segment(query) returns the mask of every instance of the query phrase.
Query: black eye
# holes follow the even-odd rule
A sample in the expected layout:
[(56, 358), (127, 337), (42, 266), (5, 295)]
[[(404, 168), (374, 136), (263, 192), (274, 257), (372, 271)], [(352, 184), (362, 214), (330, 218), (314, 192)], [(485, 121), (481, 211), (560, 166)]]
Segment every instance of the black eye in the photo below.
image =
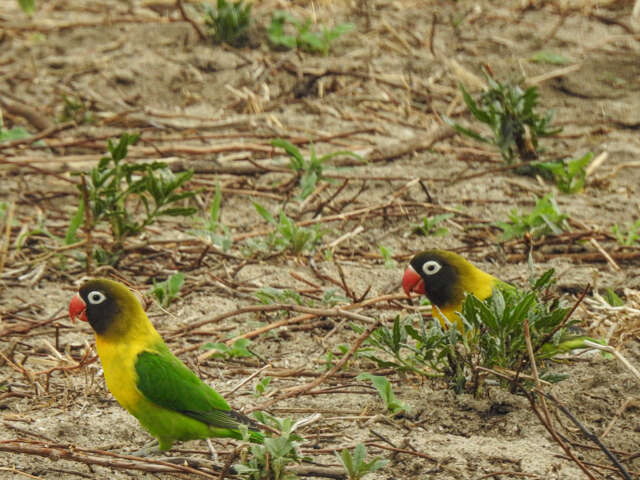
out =
[(102, 292), (98, 291), (91, 291), (87, 296), (87, 298), (90, 304), (95, 305), (100, 304), (106, 300), (106, 297)]
[(426, 275), (433, 275), (438, 272), (441, 268), (441, 266), (438, 262), (434, 260), (430, 260), (430, 261), (425, 262), (422, 267), (423, 271)]

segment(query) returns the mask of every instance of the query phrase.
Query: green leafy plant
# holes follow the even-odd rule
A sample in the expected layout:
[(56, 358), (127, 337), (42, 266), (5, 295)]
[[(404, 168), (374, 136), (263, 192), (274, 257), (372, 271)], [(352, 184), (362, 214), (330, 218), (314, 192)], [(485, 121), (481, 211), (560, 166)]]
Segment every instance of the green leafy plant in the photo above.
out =
[(29, 137), (32, 135), (22, 127), (16, 126), (8, 130), (4, 129), (4, 126), (2, 113), (0, 110), (0, 143), (5, 142), (24, 139)]
[(255, 387), (255, 391), (254, 395), (255, 397), (259, 397), (263, 395), (266, 391), (272, 379), (270, 376), (266, 376), (258, 382), (257, 383)]
[(445, 227), (437, 226), (441, 223), (454, 216), (454, 214), (448, 213), (443, 214), (439, 214), (432, 217), (423, 217), (422, 223), (414, 224), (410, 225), (412, 232), (421, 236), (442, 236), (448, 234), (448, 229)]
[(257, 202), (253, 202), (256, 211), (270, 224), (275, 228), (275, 231), (269, 234), (265, 240), (253, 241), (248, 242), (249, 248), (264, 250), (273, 248), (280, 252), (285, 251), (290, 251), (295, 254), (299, 254), (306, 251), (313, 251), (328, 231), (318, 226), (307, 227), (299, 226), (281, 210), (277, 221), (269, 211)]
[(19, 5), (22, 10), (26, 15), (31, 16), (35, 13), (36, 4), (35, 0), (17, 0), (18, 5)]
[(334, 152), (318, 157), (315, 152), (315, 149), (312, 144), (309, 159), (305, 159), (299, 149), (291, 143), (285, 140), (277, 138), (270, 143), (276, 147), (283, 149), (289, 157), (290, 162), (289, 166), (299, 177), (299, 182), (301, 190), (299, 197), (303, 199), (307, 198), (314, 190), (318, 182), (322, 180), (329, 182), (332, 181), (323, 176), (324, 163), (332, 158), (343, 155), (350, 156), (359, 160), (363, 158), (351, 151), (340, 151)]
[(508, 83), (500, 83), (485, 73), (485, 77), (488, 84), (488, 90), (482, 94), (477, 103), (460, 83), (460, 88), (464, 101), (472, 115), (480, 122), (486, 124), (492, 132), (492, 137), (487, 137), (474, 130), (464, 127), (450, 119), (445, 117), (446, 121), (460, 133), (483, 143), (493, 144), (498, 147), (504, 160), (510, 164), (517, 155), (524, 160), (537, 157), (538, 145), (538, 138), (552, 135), (559, 132), (562, 128), (554, 128), (550, 126), (553, 116), (553, 111), (547, 112), (544, 116), (540, 116), (535, 110), (538, 103), (538, 91), (536, 87), (530, 87), (524, 90), (519, 86)]
[(606, 288), (603, 296), (604, 296), (605, 301), (610, 305), (614, 307), (624, 306), (624, 301), (616, 294), (614, 290), (610, 288)]
[(390, 461), (376, 457), (368, 462), (366, 460), (367, 454), (367, 450), (364, 444), (360, 443), (355, 448), (352, 453), (347, 449), (343, 449), (338, 455), (337, 451), (335, 454), (338, 460), (344, 468), (349, 480), (360, 480), (366, 475), (382, 468)]
[(553, 234), (557, 235), (569, 230), (569, 226), (567, 221), (568, 216), (560, 212), (557, 204), (552, 194), (548, 194), (538, 200), (536, 197), (536, 204), (531, 212), (527, 213), (521, 213), (517, 209), (513, 209), (509, 215), (509, 222), (498, 222), (494, 224), (503, 230), (503, 239), (508, 240), (514, 238), (522, 237), (526, 233), (530, 234), (535, 238), (549, 234)]
[[(485, 369), (500, 368), (515, 371), (528, 364), (529, 359), (523, 327), (525, 319), (529, 322), (531, 340), (536, 357), (541, 360), (552, 358), (571, 349), (585, 348), (584, 340), (596, 341), (588, 337), (572, 334), (570, 330), (575, 321), (564, 321), (569, 309), (559, 305), (556, 300), (548, 300), (545, 293), (553, 282), (553, 270), (549, 270), (536, 279), (531, 279), (531, 289), (522, 290), (509, 286), (494, 289), (493, 295), (482, 302), (472, 295), (467, 295), (460, 313), (462, 321), (462, 332), (452, 323), (443, 328), (436, 319), (428, 330), (421, 316), (409, 315), (403, 319), (396, 317), (392, 330), (384, 325), (375, 330), (369, 338), (361, 355), (384, 367), (391, 367), (425, 376), (444, 376), (456, 392), (468, 391), (475, 393), (482, 387)], [(557, 381), (567, 377), (549, 375), (540, 364), (541, 377), (549, 381)], [(355, 331), (363, 331), (362, 327), (354, 326)]]
[(215, 193), (209, 210), (209, 214), (208, 218), (197, 217), (195, 220), (199, 227), (190, 231), (190, 233), (209, 242), (211, 245), (225, 252), (229, 250), (233, 242), (228, 227), (220, 222), (222, 195), (221, 189), (219, 184), (217, 184)]
[[(300, 21), (285, 11), (277, 11), (273, 13), (270, 24), (267, 31), (268, 38), (272, 46), (276, 48), (289, 49), (293, 49), (298, 48), (313, 53), (321, 53), (326, 56), (330, 52), (332, 42), (355, 27), (352, 23), (347, 23), (340, 24), (330, 29), (322, 26), (320, 32), (315, 32), (311, 30), (311, 20)], [(287, 22), (293, 26), (293, 32), (288, 33), (289, 29), (286, 28)]]
[(543, 63), (555, 65), (562, 65), (567, 64), (572, 62), (572, 59), (565, 55), (553, 51), (547, 50), (540, 50), (532, 55), (529, 60), (535, 63)]
[(593, 153), (590, 152), (579, 158), (568, 160), (564, 160), (553, 162), (544, 162), (536, 164), (537, 167), (550, 172), (553, 176), (560, 191), (571, 194), (582, 191), (585, 183), (586, 175), (586, 169), (593, 157)]
[(369, 380), (371, 382), (378, 392), (385, 405), (386, 409), (394, 415), (408, 410), (406, 404), (397, 400), (396, 399), (392, 389), (391, 384), (387, 378), (383, 376), (374, 375), (370, 373), (360, 373), (357, 378), (359, 380)]
[(380, 244), (379, 247), (380, 253), (384, 261), (385, 268), (394, 268), (397, 266), (397, 262), (392, 257), (393, 253), (391, 248)]
[(215, 343), (209, 342), (201, 347), (205, 350), (217, 350), (217, 352), (210, 356), (214, 358), (221, 358), (225, 359), (234, 358), (250, 357), (255, 355), (247, 348), (251, 344), (251, 340), (244, 338), (238, 338), (230, 347), (226, 343), (218, 342)]
[(155, 278), (153, 281), (153, 287), (151, 288), (150, 292), (163, 307), (167, 307), (177, 297), (184, 282), (184, 275), (179, 272), (178, 273), (171, 275), (167, 280), (156, 283)]
[(617, 224), (612, 227), (612, 231), (615, 236), (618, 243), (623, 246), (631, 246), (637, 244), (640, 240), (640, 219), (633, 223), (626, 223), (624, 229)]
[(251, 22), (251, 12), (252, 4), (244, 4), (243, 0), (236, 2), (229, 2), (226, 0), (217, 0), (217, 7), (215, 10), (209, 5), (205, 3), (203, 16), (205, 25), (209, 28), (215, 43), (226, 43), (233, 46), (239, 47), (245, 45), (249, 38), (249, 29)]
[[(140, 136), (124, 133), (116, 145), (109, 139), (108, 144), (109, 155), (102, 158), (97, 165), (86, 176), (88, 204), (91, 211), (91, 229), (104, 222), (110, 226), (113, 242), (106, 251), (98, 247), (94, 253), (99, 263), (116, 263), (121, 256), (125, 240), (129, 237), (137, 235), (164, 216), (185, 216), (194, 215), (196, 208), (177, 206), (178, 203), (195, 195), (193, 191), (180, 191), (181, 187), (192, 177), (194, 171), (187, 171), (174, 175), (163, 162), (129, 164), (123, 161), (126, 158), (129, 146), (137, 141)], [(73, 218), (79, 221), (75, 226), (77, 231), (80, 218), (84, 219), (84, 201), (80, 194), (77, 210)], [(142, 215), (134, 215), (133, 205), (142, 208)], [(67, 235), (76, 235), (73, 231)]]
[(84, 102), (81, 97), (71, 97), (63, 94), (63, 99), (64, 105), (63, 110), (59, 117), (60, 122), (74, 121), (79, 124), (85, 124), (93, 122), (93, 115), (92, 113)]
[(294, 303), (301, 306), (304, 302), (300, 294), (294, 290), (288, 289), (280, 289), (266, 286), (268, 287), (263, 287), (254, 293), (254, 295), (260, 302), (264, 304), (287, 303)]
[[(263, 444), (250, 444), (249, 449), (250, 456), (243, 455), (240, 463), (234, 465), (235, 472), (243, 478), (251, 480), (293, 480), (298, 478), (296, 474), (291, 471), (290, 467), (308, 458), (300, 456), (299, 449), (303, 439), (294, 432), (296, 425), (291, 418), (281, 419), (260, 411), (254, 413), (254, 417), (260, 422), (277, 429), (281, 435), (277, 437), (266, 437)], [(244, 425), (245, 441), (249, 438)]]

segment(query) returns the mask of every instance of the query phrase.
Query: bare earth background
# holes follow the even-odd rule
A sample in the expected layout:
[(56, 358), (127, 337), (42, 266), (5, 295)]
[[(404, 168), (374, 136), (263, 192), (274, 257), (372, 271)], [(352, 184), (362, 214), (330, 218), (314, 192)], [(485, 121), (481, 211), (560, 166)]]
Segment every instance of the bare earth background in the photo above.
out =
[[(634, 30), (630, 1), (503, 2), (489, 1), (256, 1), (251, 47), (239, 50), (202, 41), (171, 0), (94, 1), (64, 0), (38, 2), (36, 15), (29, 20), (12, 0), (0, 2), (0, 99), (5, 127), (23, 126), (33, 133), (46, 131), (45, 143), (0, 145), (0, 200), (15, 206), (12, 223), (0, 238), (0, 478), (167, 478), (197, 473), (149, 473), (152, 463), (109, 457), (104, 451), (132, 452), (151, 438), (106, 391), (88, 325), (71, 325), (65, 311), (84, 270), (72, 251), (60, 250), (60, 241), (36, 232), (19, 251), (14, 244), (20, 234), (40, 228), (62, 238), (78, 200), (72, 172), (88, 170), (105, 151), (106, 140), (127, 131), (143, 134), (128, 160), (164, 160), (176, 171), (193, 167), (200, 209), (209, 205), (217, 181), (223, 188), (222, 219), (236, 241), (226, 256), (187, 232), (195, 226), (191, 217), (161, 222), (130, 243), (117, 273), (143, 292), (178, 270), (187, 276), (180, 298), (164, 312), (152, 303), (148, 314), (175, 352), (223, 395), (264, 364), (256, 359), (197, 360), (202, 342), (227, 340), (286, 317), (288, 313), (247, 313), (193, 328), (193, 323), (260, 302), (251, 293), (264, 286), (293, 289), (317, 299), (329, 288), (369, 298), (398, 293), (396, 300), (380, 300), (354, 310), (387, 321), (408, 307), (398, 288), (404, 266), (413, 253), (428, 247), (456, 249), (487, 271), (522, 286), (528, 275), (525, 241), (502, 242), (493, 222), (506, 220), (511, 208), (527, 209), (555, 186), (505, 170), (497, 151), (441, 130), (441, 114), (469, 121), (458, 92), (459, 81), (476, 93), (481, 87), (481, 65), (487, 64), (499, 80), (523, 78), (540, 88), (542, 110), (553, 108), (563, 133), (541, 141), (548, 159), (606, 152), (607, 160), (589, 175), (585, 191), (576, 195), (555, 194), (561, 210), (571, 215), (571, 233), (541, 239), (533, 246), (537, 273), (554, 266), (559, 274), (558, 292), (571, 303), (589, 282), (618, 291), (635, 310), (614, 311), (590, 295), (575, 313), (589, 334), (605, 337), (635, 365), (640, 364), (640, 247), (619, 247), (610, 227), (640, 218), (640, 30)], [(390, 375), (396, 396), (412, 408), (402, 419), (388, 418), (374, 389), (354, 377), (362, 371), (375, 371), (373, 364), (354, 359), (344, 369), (308, 394), (278, 402), (269, 409), (274, 415), (301, 418), (318, 411), (323, 416), (301, 432), (309, 439), (303, 450), (322, 465), (336, 469), (335, 450), (366, 441), (370, 452), (392, 461), (370, 479), (585, 478), (548, 435), (523, 398), (492, 387), (480, 398), (453, 394), (440, 382)], [(634, 478), (640, 478), (640, 384), (626, 369), (598, 354), (586, 354), (549, 366), (571, 377), (551, 388), (558, 398), (622, 460)], [(273, 377), (268, 393), (307, 383), (325, 371), (327, 354), (357, 337), (341, 318), (318, 318), (253, 337), (253, 349), (273, 365), (228, 397), (233, 407), (247, 411), (267, 401), (253, 395), (255, 383), (267, 374)], [(276, 214), (280, 207), (297, 221), (314, 219), (329, 230), (315, 256), (246, 255), (246, 238), (262, 235), (270, 228), (251, 206), (254, 199)], [(353, 21), (356, 30), (338, 40), (328, 57), (296, 52), (273, 52), (266, 46), (264, 27), (278, 7), (326, 26)], [(269, 145), (272, 138), (288, 138), (308, 153), (311, 141), (319, 153), (351, 149), (370, 161), (359, 166), (347, 157), (335, 158), (327, 172), (335, 179), (302, 203), (285, 159)], [(602, 453), (553, 407), (554, 425), (578, 458), (601, 466), (592, 467), (597, 478), (620, 478)], [(445, 237), (419, 237), (411, 233), (410, 223), (456, 209)], [(64, 96), (82, 101), (92, 122), (63, 125)], [(204, 473), (208, 454), (205, 442), (180, 443), (169, 453), (201, 460)], [(569, 57), (569, 65), (533, 64), (530, 56), (544, 48)], [(227, 459), (234, 442), (216, 441), (221, 463)], [(384, 265), (378, 245), (390, 247), (397, 265)], [(621, 267), (615, 271), (589, 239), (594, 239)], [(195, 2), (184, 2), (189, 17), (200, 23)], [(107, 230), (97, 230), (94, 241), (107, 241)], [(327, 261), (323, 251), (333, 248), (333, 262)], [(330, 247), (331, 242), (350, 232), (355, 233)]]

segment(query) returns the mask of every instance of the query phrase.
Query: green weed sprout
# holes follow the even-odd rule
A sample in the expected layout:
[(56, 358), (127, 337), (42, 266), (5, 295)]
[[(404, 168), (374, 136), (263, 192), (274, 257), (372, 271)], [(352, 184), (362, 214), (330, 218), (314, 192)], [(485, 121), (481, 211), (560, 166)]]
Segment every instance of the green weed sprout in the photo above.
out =
[[(235, 472), (243, 478), (249, 480), (293, 480), (298, 478), (296, 474), (290, 471), (290, 467), (309, 458), (300, 456), (299, 448), (303, 440), (300, 436), (294, 433), (296, 425), (293, 420), (289, 418), (281, 419), (259, 411), (253, 414), (258, 421), (277, 429), (281, 435), (277, 437), (268, 436), (262, 444), (251, 444), (249, 448), (249, 458), (242, 458), (240, 463), (234, 465)], [(249, 438), (246, 432), (246, 426), (242, 426), (245, 433), (245, 441)]]
[(254, 395), (255, 397), (259, 397), (263, 395), (266, 391), (272, 379), (272, 377), (268, 376), (266, 376), (258, 382), (257, 383), (255, 387), (255, 391)]
[(631, 246), (637, 244), (640, 240), (640, 219), (633, 223), (626, 223), (624, 227), (620, 227), (617, 223), (612, 227), (612, 231), (615, 236), (618, 243), (623, 246)]
[(202, 350), (217, 350), (211, 357), (216, 358), (224, 358), (222, 359), (237, 358), (250, 357), (255, 355), (247, 348), (251, 344), (251, 340), (244, 338), (237, 339), (230, 347), (225, 343), (219, 342), (213, 343), (209, 342), (202, 346)]
[(480, 122), (486, 124), (491, 130), (493, 136), (487, 137), (474, 130), (464, 127), (445, 116), (446, 121), (460, 133), (483, 143), (493, 144), (499, 148), (503, 158), (508, 164), (512, 163), (516, 155), (525, 160), (537, 157), (538, 145), (538, 138), (554, 135), (562, 129), (550, 127), (553, 116), (553, 111), (548, 112), (542, 117), (534, 110), (537, 106), (539, 95), (536, 87), (530, 87), (525, 90), (516, 85), (498, 82), (485, 73), (485, 77), (488, 84), (488, 90), (482, 94), (477, 103), (471, 96), (461, 83), (459, 87), (462, 93), (463, 99), (472, 115)]
[(29, 137), (32, 135), (22, 127), (16, 126), (8, 130), (4, 129), (4, 126), (2, 113), (0, 110), (0, 143), (5, 142), (24, 139)]
[(204, 4), (204, 22), (211, 32), (215, 43), (226, 43), (233, 46), (240, 47), (246, 44), (248, 40), (248, 34), (251, 21), (251, 4), (244, 4), (243, 0), (236, 2), (229, 2), (225, 0), (217, 0), (217, 8), (213, 9), (210, 5)]
[(190, 233), (206, 241), (211, 245), (225, 252), (229, 250), (233, 242), (227, 226), (221, 223), (220, 220), (222, 196), (221, 187), (217, 184), (213, 200), (209, 209), (209, 214), (208, 218), (203, 218), (199, 217), (195, 219), (199, 227), (190, 231)]
[(153, 279), (153, 286), (150, 291), (150, 292), (164, 308), (169, 306), (172, 301), (176, 299), (184, 282), (184, 275), (179, 272), (178, 273), (171, 275), (166, 281), (156, 283)]
[(432, 217), (423, 217), (422, 223), (414, 224), (410, 225), (412, 233), (422, 236), (440, 236), (447, 235), (449, 231), (446, 227), (438, 226), (441, 223), (454, 216), (454, 214), (448, 213), (443, 214), (439, 214)]
[(378, 392), (385, 405), (386, 410), (395, 415), (407, 410), (407, 406), (403, 402), (396, 400), (395, 396), (392, 389), (391, 384), (387, 378), (383, 376), (374, 375), (369, 373), (362, 373), (357, 376), (357, 380), (369, 380), (371, 382)]
[(268, 235), (266, 240), (255, 242), (248, 242), (249, 247), (253, 249), (266, 250), (272, 248), (279, 252), (286, 251), (290, 251), (295, 254), (299, 254), (306, 251), (312, 251), (321, 242), (322, 238), (328, 231), (318, 226), (307, 227), (299, 226), (281, 210), (277, 221), (274, 217), (266, 208), (257, 202), (253, 202), (254, 207), (259, 214), (270, 224), (275, 227), (275, 231)]
[[(320, 32), (315, 32), (311, 30), (311, 20), (300, 21), (285, 11), (277, 11), (273, 13), (267, 33), (269, 41), (274, 48), (279, 48), (288, 50), (297, 48), (303, 50), (313, 53), (321, 53), (326, 56), (329, 52), (331, 48), (331, 44), (338, 38), (353, 29), (354, 25), (350, 23), (342, 23), (330, 29), (322, 26)], [(290, 23), (295, 31), (293, 34), (287, 33), (286, 24)]]
[(25, 14), (30, 17), (35, 13), (36, 5), (36, 4), (35, 0), (17, 0), (17, 2), (20, 7)]
[[(136, 142), (140, 136), (124, 133), (116, 145), (109, 139), (108, 144), (109, 155), (101, 158), (97, 165), (87, 175), (86, 184), (89, 208), (91, 209), (91, 229), (104, 222), (109, 225), (114, 243), (106, 250), (96, 249), (94, 254), (99, 263), (115, 264), (120, 258), (125, 240), (140, 233), (163, 216), (189, 216), (195, 214), (196, 208), (176, 206), (179, 202), (194, 196), (196, 192), (188, 191), (180, 192), (181, 187), (194, 175), (191, 170), (174, 175), (163, 162), (129, 164), (123, 161), (127, 155), (129, 146)], [(67, 235), (72, 238), (77, 230), (85, 221), (83, 198), (80, 194), (78, 207)], [(134, 215), (133, 205), (142, 208), (142, 215)]]
[(305, 159), (299, 149), (291, 143), (283, 139), (278, 138), (273, 140), (271, 144), (276, 147), (283, 149), (289, 157), (290, 162), (289, 166), (300, 178), (299, 182), (301, 190), (299, 198), (304, 199), (308, 197), (315, 189), (318, 182), (322, 180), (330, 182), (330, 180), (323, 176), (324, 166), (325, 162), (335, 157), (345, 155), (362, 161), (362, 157), (350, 151), (340, 151), (334, 152), (318, 157), (312, 145), (309, 159)]
[(380, 253), (384, 261), (385, 268), (394, 268), (397, 266), (397, 262), (393, 259), (392, 255), (393, 255), (392, 249), (381, 244), (379, 244)]
[(390, 461), (376, 457), (368, 462), (365, 460), (367, 456), (367, 450), (364, 444), (360, 443), (355, 448), (352, 453), (347, 449), (342, 450), (339, 455), (337, 452), (335, 454), (338, 460), (345, 470), (349, 480), (360, 480), (366, 475), (382, 468)]
[(593, 153), (590, 152), (579, 158), (565, 161), (564, 160), (553, 162), (544, 162), (536, 164), (539, 168), (550, 172), (553, 176), (556, 182), (557, 187), (561, 192), (571, 194), (579, 192), (583, 190), (586, 178), (586, 169), (593, 157)]
[(551, 234), (557, 235), (569, 230), (569, 226), (567, 221), (568, 216), (560, 212), (557, 204), (552, 194), (548, 194), (538, 200), (536, 197), (536, 204), (531, 212), (527, 213), (521, 213), (517, 209), (513, 209), (509, 215), (509, 222), (498, 222), (494, 224), (503, 230), (503, 239), (508, 240), (521, 237), (526, 234), (531, 234), (534, 238), (538, 238), (544, 235)]

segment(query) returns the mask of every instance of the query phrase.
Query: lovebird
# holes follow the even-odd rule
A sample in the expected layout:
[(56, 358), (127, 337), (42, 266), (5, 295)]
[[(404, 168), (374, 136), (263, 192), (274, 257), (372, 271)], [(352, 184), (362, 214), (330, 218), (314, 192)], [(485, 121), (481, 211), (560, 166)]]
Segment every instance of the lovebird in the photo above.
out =
[(159, 450), (164, 451), (170, 449), (175, 441), (218, 437), (243, 438), (238, 428), (241, 423), (248, 426), (250, 440), (261, 444), (264, 438), (258, 430), (258, 424), (248, 417), (231, 409), (223, 397), (206, 384), (176, 357), (172, 354), (149, 320), (141, 305), (133, 293), (124, 284), (107, 279), (100, 278), (85, 282), (69, 303), (69, 314), (72, 320), (76, 318), (89, 322), (95, 334), (97, 352), (101, 361), (107, 386), (120, 405), (135, 417), (159, 441)]
[(448, 321), (457, 325), (462, 332), (462, 321), (456, 312), (461, 312), (465, 294), (472, 293), (480, 300), (484, 300), (492, 295), (493, 288), (498, 286), (509, 288), (514, 287), (481, 270), (456, 253), (443, 250), (427, 250), (416, 255), (412, 258), (404, 273), (402, 284), (403, 289), (408, 296), (413, 292), (426, 295), (432, 304), (432, 315), (446, 328), (446, 323), (440, 312), (446, 317)]

